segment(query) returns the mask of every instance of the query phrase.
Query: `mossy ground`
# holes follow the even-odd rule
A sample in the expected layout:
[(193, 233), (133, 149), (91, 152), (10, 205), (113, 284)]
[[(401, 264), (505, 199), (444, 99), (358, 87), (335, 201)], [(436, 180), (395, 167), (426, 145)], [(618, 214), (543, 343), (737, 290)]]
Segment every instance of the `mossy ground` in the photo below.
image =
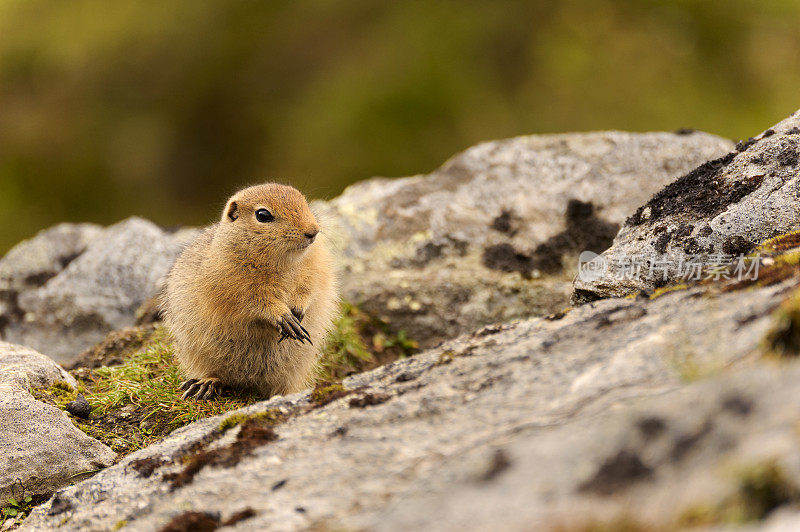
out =
[[(92, 407), (89, 419), (71, 418), (80, 429), (124, 455), (154, 443), (176, 429), (199, 419), (220, 414), (246, 406), (264, 398), (254, 393), (234, 392), (210, 401), (182, 400), (179, 385), (185, 378), (174, 360), (173, 347), (163, 326), (147, 325), (111, 333), (108, 338), (82, 355), (70, 371), (80, 384), (76, 390), (61, 382), (47, 389), (34, 391), (37, 398), (63, 409), (81, 393)], [(345, 304), (325, 347), (317, 372), (317, 382), (338, 382), (345, 376), (367, 370), (416, 352), (416, 344), (401, 333), (392, 335), (387, 324), (369, 316), (352, 305)], [(223, 423), (236, 425), (235, 420), (225, 419)]]

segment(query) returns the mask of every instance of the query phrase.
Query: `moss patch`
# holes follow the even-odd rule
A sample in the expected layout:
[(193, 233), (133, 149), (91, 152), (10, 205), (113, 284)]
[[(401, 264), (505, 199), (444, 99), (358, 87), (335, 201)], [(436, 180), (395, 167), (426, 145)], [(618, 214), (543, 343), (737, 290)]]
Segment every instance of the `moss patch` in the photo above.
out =
[(790, 480), (775, 461), (766, 461), (739, 469), (736, 475), (736, 492), (718, 504), (696, 505), (685, 510), (677, 519), (676, 527), (682, 528), (689, 527), (710, 526), (722, 524), (740, 524), (762, 520), (777, 508), (789, 504), (796, 504), (800, 499), (800, 491)]
[[(83, 358), (83, 364), (77, 364), (71, 372), (79, 382), (78, 390), (74, 390), (65, 383), (58, 383), (45, 390), (37, 390), (33, 393), (38, 399), (63, 409), (81, 392), (91, 405), (91, 417), (87, 420), (71, 417), (77, 426), (88, 435), (101, 441), (122, 455), (147, 446), (161, 439), (175, 429), (202, 418), (216, 415), (248, 405), (259, 399), (255, 394), (240, 393), (207, 401), (182, 401), (179, 385), (183, 378), (173, 359), (172, 346), (163, 327), (157, 325), (149, 333), (139, 328), (114, 333), (91, 351), (94, 355)], [(122, 361), (111, 366), (92, 367), (99, 361), (118, 360)], [(117, 356), (111, 346), (117, 346), (124, 354)]]
[(313, 389), (309, 396), (309, 400), (318, 406), (323, 406), (339, 398), (349, 395), (352, 391), (345, 388), (341, 383), (327, 382), (321, 382)]
[(351, 304), (345, 302), (324, 347), (317, 374), (320, 381), (337, 381), (347, 376), (369, 370), (412, 355), (418, 352), (418, 344), (403, 331), (393, 332), (390, 324), (367, 314)]
[[(81, 354), (72, 365), (71, 374), (80, 382), (77, 390), (60, 381), (47, 389), (33, 391), (38, 399), (63, 409), (81, 393), (92, 407), (89, 419), (71, 418), (82, 431), (108, 445), (122, 456), (156, 442), (174, 430), (197, 420), (235, 410), (265, 398), (251, 392), (237, 392), (207, 401), (182, 400), (179, 385), (185, 379), (174, 360), (173, 347), (163, 326), (151, 324), (112, 332), (103, 342)], [(315, 388), (311, 400), (318, 407), (348, 393), (338, 382), (344, 376), (373, 368), (411, 354), (416, 350), (416, 344), (402, 333), (390, 334), (388, 324), (371, 317), (349, 304), (344, 304), (339, 318), (323, 350), (318, 375), (321, 385)], [(272, 425), (283, 421), (284, 415), (276, 410), (255, 415), (259, 421)], [(250, 417), (236, 415), (223, 420), (220, 428), (222, 432), (247, 421)]]
[(774, 322), (765, 339), (768, 353), (783, 357), (795, 357), (800, 355), (800, 289), (796, 289), (790, 297), (782, 303), (775, 313), (773, 318)]

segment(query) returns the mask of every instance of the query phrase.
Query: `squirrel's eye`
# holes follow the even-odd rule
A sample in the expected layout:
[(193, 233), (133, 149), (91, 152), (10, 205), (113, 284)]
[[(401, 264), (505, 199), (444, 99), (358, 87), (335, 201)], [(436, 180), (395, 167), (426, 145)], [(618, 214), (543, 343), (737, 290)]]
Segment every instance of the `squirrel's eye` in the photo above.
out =
[(263, 223), (269, 222), (274, 220), (274, 217), (271, 212), (264, 208), (260, 208), (255, 213), (257, 221)]

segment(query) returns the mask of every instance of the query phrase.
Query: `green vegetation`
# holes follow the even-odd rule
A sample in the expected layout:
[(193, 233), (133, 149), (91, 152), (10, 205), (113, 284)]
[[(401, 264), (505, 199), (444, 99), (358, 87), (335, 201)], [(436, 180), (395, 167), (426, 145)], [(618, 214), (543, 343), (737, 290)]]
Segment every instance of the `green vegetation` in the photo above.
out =
[(660, 130), (694, 127), (733, 138), (749, 137), (790, 114), (797, 106), (800, 5), (794, 0), (710, 2), (706, 0), (577, 0), (565, 3), (536, 0), (367, 2), (363, 0), (327, 2), (239, 2), (228, 0), (149, 2), (82, 0), (66, 3), (49, 0), (0, 0), (0, 227), (0, 252), (37, 230), (65, 220), (111, 222), (135, 213), (165, 224), (200, 224), (217, 217), (216, 206), (238, 185), (271, 178), (287, 178), (315, 197), (331, 197), (349, 183), (374, 175), (408, 175), (431, 170), (457, 152), (481, 140), (533, 133), (605, 129)]
[(371, 316), (349, 303), (344, 302), (339, 316), (324, 348), (317, 372), (319, 381), (337, 381), (351, 374), (365, 371), (414, 354), (419, 350), (417, 342), (409, 338), (404, 330), (393, 332), (389, 324)]
[(12, 497), (8, 499), (0, 510), (0, 526), (4, 525), (8, 519), (13, 519), (21, 520), (25, 518), (31, 510), (33, 506), (32, 496), (26, 496), (20, 501)]
[(800, 355), (800, 289), (796, 289), (781, 305), (776, 311), (773, 317), (774, 322), (765, 339), (767, 353), (782, 357), (795, 357)]
[[(97, 346), (86, 360), (87, 364), (101, 366), (94, 369), (84, 367), (72, 371), (79, 383), (78, 390), (61, 381), (46, 389), (33, 391), (37, 398), (63, 409), (81, 393), (85, 396), (92, 408), (90, 419), (73, 418), (77, 426), (87, 434), (105, 443), (119, 453), (126, 454), (155, 442), (173, 430), (202, 418), (221, 414), (238, 409), (262, 399), (256, 393), (238, 392), (208, 401), (182, 400), (179, 387), (184, 378), (174, 360), (172, 346), (163, 326), (145, 326), (147, 334), (131, 329), (110, 334), (108, 339)], [(416, 345), (403, 334), (391, 335), (387, 324), (372, 318), (351, 305), (344, 303), (342, 313), (323, 351), (317, 378), (320, 383), (312, 392), (311, 400), (319, 406), (349, 393), (338, 381), (345, 375), (369, 369), (413, 352)], [(277, 408), (256, 414), (233, 414), (222, 420), (219, 428), (223, 432), (252, 418), (274, 426), (284, 420), (284, 416)], [(129, 338), (139, 339), (143, 345), (130, 343)], [(104, 365), (103, 361), (121, 362), (114, 365)]]
[(714, 505), (702, 504), (691, 507), (684, 511), (677, 521), (677, 528), (698, 527), (708, 527), (721, 524), (742, 524), (762, 520), (777, 508), (784, 505), (797, 503), (800, 497), (800, 491), (789, 479), (777, 463), (773, 461), (764, 461), (739, 469), (736, 473), (736, 491), (720, 503)]

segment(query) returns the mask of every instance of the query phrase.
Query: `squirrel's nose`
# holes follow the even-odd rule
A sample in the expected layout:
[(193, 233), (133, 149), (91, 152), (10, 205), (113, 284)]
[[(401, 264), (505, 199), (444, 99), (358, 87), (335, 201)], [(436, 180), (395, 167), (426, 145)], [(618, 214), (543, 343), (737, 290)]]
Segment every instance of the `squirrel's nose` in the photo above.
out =
[(314, 229), (309, 231), (305, 232), (305, 237), (311, 242), (313, 242), (318, 233), (318, 229)]

